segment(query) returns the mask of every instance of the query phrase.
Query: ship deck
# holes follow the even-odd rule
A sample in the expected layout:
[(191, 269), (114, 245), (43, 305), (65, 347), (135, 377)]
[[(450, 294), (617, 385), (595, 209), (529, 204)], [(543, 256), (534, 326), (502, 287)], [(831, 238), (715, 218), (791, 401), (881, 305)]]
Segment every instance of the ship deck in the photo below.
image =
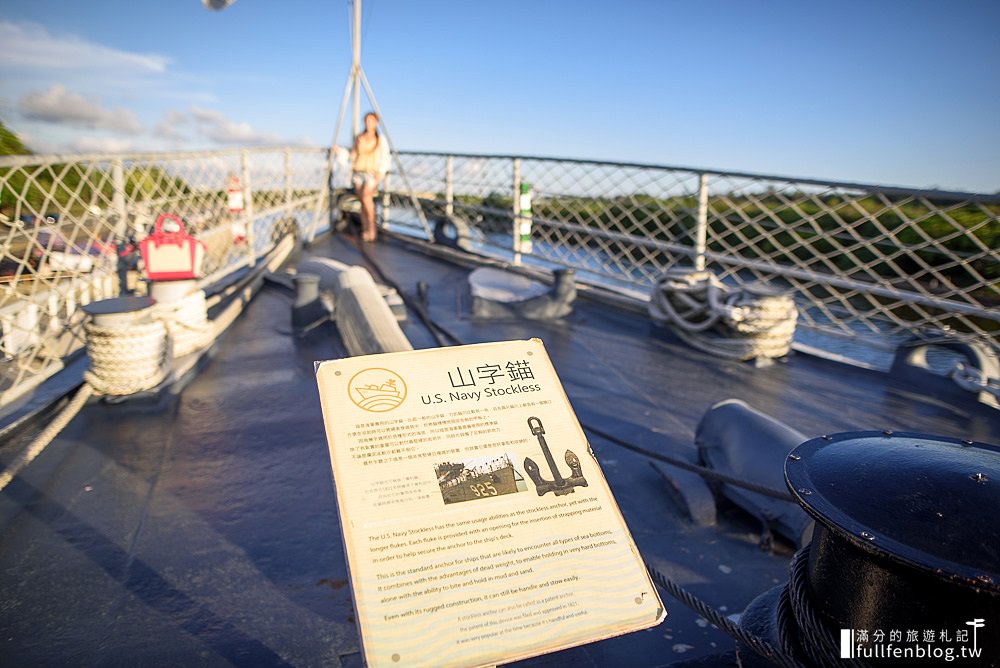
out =
[[(0, 650), (6, 665), (234, 665), (357, 666), (362, 664), (312, 363), (346, 355), (332, 322), (297, 338), (290, 324), (292, 294), (274, 285), (262, 290), (222, 341), (213, 360), (178, 394), (140, 402), (90, 404), (0, 496)], [(1000, 413), (975, 405), (959, 406), (920, 397), (887, 384), (884, 374), (800, 354), (765, 368), (720, 360), (687, 347), (642, 315), (580, 298), (573, 315), (557, 322), (479, 321), (469, 318), (465, 268), (387, 239), (371, 247), (370, 255), (401, 289), (411, 293), (419, 280), (429, 284), (428, 314), (464, 342), (542, 338), (579, 419), (626, 441), (661, 452), (694, 458), (694, 431), (705, 410), (720, 400), (737, 398), (809, 435), (884, 428), (1000, 442)], [(648, 459), (595, 436), (590, 442), (639, 549), (647, 562), (728, 614), (738, 613), (757, 595), (787, 580), (790, 545), (767, 551), (758, 546), (760, 525), (737, 507), (720, 501), (718, 526), (700, 527), (688, 520)], [(520, 662), (527, 666), (722, 664), (732, 661), (733, 641), (663, 592), (669, 619), (651, 629)], [(333, 235), (304, 252), (359, 265), (367, 261), (350, 240)], [(411, 316), (403, 328), (416, 349), (436, 345), (423, 323)], [(26, 432), (0, 446), (3, 464), (13, 458), (32, 434)]]

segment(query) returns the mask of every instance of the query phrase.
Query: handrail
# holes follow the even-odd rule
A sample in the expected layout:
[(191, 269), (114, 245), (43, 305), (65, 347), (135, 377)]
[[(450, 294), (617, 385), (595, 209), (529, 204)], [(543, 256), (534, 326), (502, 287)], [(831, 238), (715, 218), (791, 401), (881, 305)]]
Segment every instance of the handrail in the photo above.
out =
[[(891, 195), (920, 196), (935, 199), (949, 199), (996, 204), (1000, 204), (1000, 193), (978, 193), (970, 191), (941, 190), (864, 182), (830, 180), (766, 173), (750, 172), (658, 163), (614, 161), (582, 158), (498, 153), (483, 154), (421, 150), (398, 150), (397, 155), (404, 156), (447, 157), (508, 160), (514, 159), (575, 164), (586, 164), (625, 168), (652, 169), (725, 177), (756, 179), (853, 190), (874, 191)], [(0, 156), (0, 168), (53, 163), (78, 162), (109, 162), (115, 160), (157, 160), (246, 154), (264, 154), (279, 151), (291, 151), (321, 155), (329, 149), (323, 147), (284, 145), (185, 151), (151, 151), (128, 153), (62, 153)]]
[[(954, 337), (1000, 341), (1000, 194), (968, 193), (665, 165), (502, 154), (405, 151), (399, 153), (422, 193), (427, 215), (460, 219), (494, 249), (498, 243), (515, 264), (525, 258), (555, 266), (573, 264), (590, 275), (647, 291), (660, 273), (681, 263), (711, 269), (736, 286), (761, 280), (772, 281), (796, 293), (802, 329), (856, 339), (878, 332), (880, 336), (918, 336), (949, 330)], [(534, 194), (525, 212), (510, 184), (530, 183)]]
[[(57, 369), (84, 344), (81, 304), (118, 295), (130, 277), (127, 260), (119, 261), (117, 256), (146, 235), (156, 213), (179, 213), (189, 220), (189, 229), (206, 243), (203, 281), (227, 274), (267, 253), (277, 233), (293, 221), (303, 230), (321, 226), (317, 220), (330, 201), (324, 173), (328, 150), (309, 147), (259, 147), (196, 151), (0, 156), (0, 305), (0, 405), (15, 401)], [(242, 190), (241, 208), (233, 209), (227, 194), (236, 182)]]
[(677, 172), (686, 172), (694, 175), (703, 174), (715, 176), (789, 182), (798, 184), (880, 192), (893, 195), (917, 195), (938, 199), (951, 199), (1000, 204), (1000, 192), (995, 194), (914, 188), (859, 182), (827, 180), (761, 173), (722, 170), (709, 168), (638, 162), (627, 162), (568, 157), (541, 156), (520, 154), (481, 154), (454, 152), (440, 152), (421, 150), (401, 150), (397, 153), (402, 156), (447, 157), (459, 158), (534, 161), (597, 165), (611, 167), (663, 170)]
[(78, 162), (110, 162), (116, 160), (148, 161), (171, 160), (228, 155), (255, 154), (265, 154), (286, 151), (291, 151), (303, 153), (323, 154), (328, 149), (308, 146), (283, 146), (262, 146), (182, 151), (153, 151), (118, 153), (61, 153), (0, 156), (0, 167), (17, 167), (35, 164)]
[[(854, 339), (874, 331), (886, 337), (949, 329), (956, 336), (1000, 343), (1000, 194), (967, 193), (644, 163), (517, 155), (399, 151), (396, 165), (407, 174), (405, 191), (386, 187), (382, 218), (396, 225), (412, 212), (415, 230), (428, 234), (419, 217), (460, 219), (511, 261), (574, 266), (595, 279), (647, 292), (659, 273), (679, 264), (710, 268), (734, 286), (771, 279), (796, 293), (801, 328)], [(78, 305), (118, 293), (114, 250), (126, 235), (143, 236), (154, 212), (168, 207), (191, 217), (199, 229), (211, 230), (207, 273), (218, 276), (261, 252), (283, 220), (295, 220), (307, 237), (326, 222), (337, 189), (347, 186), (345, 175), (334, 172), (328, 147), (259, 146), (189, 151), (0, 156), (0, 278), (3, 307), (0, 311), (0, 397), (10, 398), (33, 384), (83, 341)], [(226, 192), (235, 177), (242, 184), (244, 211), (229, 212)], [(245, 229), (247, 244), (231, 245), (230, 223)]]

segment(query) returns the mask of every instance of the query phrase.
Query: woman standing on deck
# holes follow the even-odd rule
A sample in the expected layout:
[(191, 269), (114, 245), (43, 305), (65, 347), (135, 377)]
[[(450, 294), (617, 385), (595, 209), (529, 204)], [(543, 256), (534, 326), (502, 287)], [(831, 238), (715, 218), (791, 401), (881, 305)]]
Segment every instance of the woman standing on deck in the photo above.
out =
[(362, 225), (362, 241), (375, 242), (377, 235), (374, 204), (374, 196), (380, 182), (388, 171), (390, 154), (388, 144), (379, 134), (377, 128), (379, 120), (375, 112), (368, 112), (364, 118), (365, 131), (356, 136), (350, 155), (352, 166), (352, 184), (359, 199), (361, 208), (360, 213)]

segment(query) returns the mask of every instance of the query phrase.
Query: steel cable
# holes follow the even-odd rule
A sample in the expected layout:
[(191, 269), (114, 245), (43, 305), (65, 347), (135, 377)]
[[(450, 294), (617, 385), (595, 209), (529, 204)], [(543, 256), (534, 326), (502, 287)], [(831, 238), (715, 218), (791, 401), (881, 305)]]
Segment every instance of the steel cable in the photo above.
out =
[[(383, 270), (381, 266), (362, 243), (357, 243), (358, 249), (369, 266), (378, 276), (380, 281), (394, 289), (403, 301), (405, 305), (415, 313), (435, 340), (439, 347), (445, 347), (453, 345), (464, 345), (463, 341), (433, 319), (428, 313), (424, 305), (411, 298), (407, 293), (403, 291), (397, 282)], [(357, 242), (356, 235), (353, 240)]]
[(646, 567), (653, 581), (677, 600), (681, 602), (726, 633), (747, 646), (774, 664), (788, 668), (801, 668), (802, 664), (781, 649), (775, 647), (766, 641), (748, 632), (717, 610), (692, 594), (646, 562)]
[(794, 502), (794, 498), (786, 492), (755, 483), (674, 457), (660, 453), (629, 443), (606, 432), (581, 421), (583, 428), (618, 446), (648, 457), (698, 474), (704, 477), (713, 479), (758, 493), (767, 496), (785, 501)]
[(782, 590), (777, 609), (778, 625), (778, 636), (785, 651), (808, 656), (812, 664), (824, 668), (840, 668), (844, 666), (851, 668), (865, 668), (868, 663), (852, 658), (840, 658), (839, 638), (823, 623), (811, 601), (807, 580), (808, 574), (809, 548), (805, 547), (796, 552), (791, 563), (789, 581)]

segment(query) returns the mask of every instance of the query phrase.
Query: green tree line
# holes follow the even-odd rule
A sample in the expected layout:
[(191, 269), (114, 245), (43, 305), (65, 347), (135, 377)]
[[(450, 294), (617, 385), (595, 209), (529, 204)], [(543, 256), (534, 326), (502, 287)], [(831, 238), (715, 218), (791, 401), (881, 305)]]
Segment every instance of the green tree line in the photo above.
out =
[[(111, 167), (97, 163), (54, 163), (22, 167), (0, 168), (0, 213), (11, 218), (20, 215), (45, 215), (51, 212), (56, 213), (81, 214), (93, 205), (106, 208), (112, 200), (114, 192)], [(124, 169), (126, 199), (170, 198), (188, 195), (193, 191), (184, 180), (154, 166), (134, 166)], [(31, 155), (22, 141), (0, 121), (0, 155)]]
[[(846, 275), (890, 278), (934, 269), (960, 287), (968, 287), (976, 282), (976, 272), (989, 282), (1000, 282), (1000, 265), (994, 251), (1000, 247), (1000, 205), (883, 194), (852, 197), (791, 192), (761, 194), (716, 194), (709, 197), (709, 251), (811, 268), (829, 272), (831, 264)], [(693, 244), (698, 199), (693, 196), (655, 197), (643, 193), (617, 197), (535, 196), (532, 213), (539, 218), (677, 244)], [(494, 192), (482, 197), (455, 195), (456, 205), (511, 211), (511, 196)], [(1000, 283), (990, 288), (1000, 296)], [(600, 245), (580, 239), (580, 245)]]

